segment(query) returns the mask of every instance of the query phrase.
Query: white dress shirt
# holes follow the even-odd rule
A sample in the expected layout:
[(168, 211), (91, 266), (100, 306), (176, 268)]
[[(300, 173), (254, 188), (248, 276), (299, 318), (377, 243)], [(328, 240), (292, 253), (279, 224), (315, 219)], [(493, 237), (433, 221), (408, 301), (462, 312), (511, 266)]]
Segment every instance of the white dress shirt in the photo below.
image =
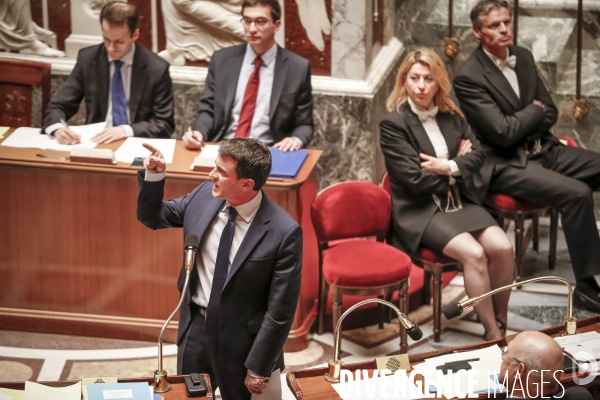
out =
[[(199, 278), (200, 283), (195, 293), (192, 293), (192, 301), (201, 306), (206, 307), (210, 298), (217, 254), (222, 232), (228, 220), (229, 213), (228, 208), (230, 204), (226, 202), (208, 228), (200, 244), (200, 255), (196, 257), (196, 268)], [(229, 269), (240, 246), (260, 206), (262, 199), (262, 193), (260, 190), (255, 197), (246, 203), (234, 207), (238, 213), (235, 220), (234, 233), (229, 260)], [(157, 173), (152, 173), (145, 171), (145, 181), (152, 182), (160, 181), (165, 178), (167, 172)]]
[[(454, 184), (455, 180), (451, 176), (461, 176), (460, 171), (455, 161), (449, 159), (449, 151), (443, 135), (435, 117), (431, 117), (421, 122), (433, 146), (437, 158), (448, 163), (451, 172), (450, 183)], [(415, 104), (409, 97), (408, 101), (412, 111), (418, 115), (422, 112), (429, 111)]]
[[(124, 87), (127, 104), (129, 103), (131, 85), (132, 67), (136, 45), (134, 43), (130, 51), (124, 55), (121, 59), (123, 63), (121, 67), (121, 74)], [(106, 119), (106, 127), (108, 128), (113, 126), (112, 121), (112, 101), (110, 87), (114, 73), (115, 68), (113, 59), (108, 54), (109, 70), (109, 79), (108, 102), (108, 109)], [(66, 127), (61, 121), (48, 127), (45, 131), (49, 134), (53, 133), (57, 129)], [(127, 137), (133, 137), (134, 135), (131, 125), (122, 125), (125, 131)], [(129, 122), (131, 123), (131, 118), (129, 112), (129, 107), (127, 107), (127, 117)]]
[[(200, 283), (197, 288), (195, 293), (192, 293), (192, 301), (201, 306), (206, 307), (210, 298), (217, 254), (222, 232), (228, 220), (229, 213), (228, 208), (230, 205), (227, 201), (206, 231), (200, 243), (199, 256), (196, 257), (196, 268), (199, 278)], [(260, 190), (255, 197), (247, 203), (240, 205), (234, 207), (238, 213), (235, 222), (231, 251), (229, 257), (229, 270), (240, 246), (260, 206), (262, 199), (262, 193)]]
[(484, 51), (488, 56), (500, 70), (506, 78), (513, 89), (518, 98), (520, 98), (520, 90), (518, 82), (518, 78), (514, 69), (507, 65), (506, 61), (510, 55), (508, 48), (507, 51), (506, 58), (504, 59), (499, 58), (493, 55), (484, 49)]

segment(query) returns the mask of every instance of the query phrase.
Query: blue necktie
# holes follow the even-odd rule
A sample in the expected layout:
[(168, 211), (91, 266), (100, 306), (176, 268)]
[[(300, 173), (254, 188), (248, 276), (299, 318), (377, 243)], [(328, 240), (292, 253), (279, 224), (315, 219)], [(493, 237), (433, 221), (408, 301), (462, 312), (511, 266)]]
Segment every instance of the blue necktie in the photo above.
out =
[(112, 126), (128, 125), (127, 110), (127, 106), (123, 82), (121, 71), (122, 61), (116, 60), (114, 61), (114, 71), (112, 79), (111, 88), (112, 114)]
[(221, 294), (228, 274), (229, 260), (232, 246), (232, 242), (236, 216), (239, 214), (233, 206), (228, 206), (229, 217), (221, 236), (216, 259), (211, 292), (210, 299), (208, 303), (205, 326), (205, 331), (208, 337), (213, 341), (217, 341), (219, 332), (219, 318)]

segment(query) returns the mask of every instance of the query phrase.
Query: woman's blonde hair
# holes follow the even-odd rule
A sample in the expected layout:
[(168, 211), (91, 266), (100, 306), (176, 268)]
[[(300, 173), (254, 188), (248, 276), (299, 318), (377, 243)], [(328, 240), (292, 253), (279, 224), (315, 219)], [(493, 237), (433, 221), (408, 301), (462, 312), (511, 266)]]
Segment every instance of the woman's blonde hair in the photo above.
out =
[(403, 61), (399, 69), (394, 89), (388, 98), (386, 104), (388, 111), (399, 110), (402, 105), (407, 102), (409, 96), (405, 88), (405, 84), (408, 73), (414, 64), (418, 63), (429, 66), (433, 78), (439, 87), (438, 91), (434, 97), (434, 103), (439, 107), (440, 111), (453, 113), (456, 112), (460, 115), (464, 116), (459, 108), (448, 96), (452, 88), (448, 74), (441, 59), (435, 52), (430, 49), (422, 47), (410, 52)]

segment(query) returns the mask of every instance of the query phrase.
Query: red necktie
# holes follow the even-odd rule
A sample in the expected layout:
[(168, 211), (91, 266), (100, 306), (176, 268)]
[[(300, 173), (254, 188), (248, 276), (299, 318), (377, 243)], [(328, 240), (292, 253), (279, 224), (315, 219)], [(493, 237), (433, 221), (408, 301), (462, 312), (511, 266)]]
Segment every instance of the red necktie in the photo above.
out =
[(249, 79), (245, 91), (242, 106), (242, 108), (235, 134), (235, 137), (249, 137), (253, 117), (256, 105), (256, 101), (260, 80), (260, 67), (262, 63), (260, 56), (255, 59), (254, 66), (254, 70)]

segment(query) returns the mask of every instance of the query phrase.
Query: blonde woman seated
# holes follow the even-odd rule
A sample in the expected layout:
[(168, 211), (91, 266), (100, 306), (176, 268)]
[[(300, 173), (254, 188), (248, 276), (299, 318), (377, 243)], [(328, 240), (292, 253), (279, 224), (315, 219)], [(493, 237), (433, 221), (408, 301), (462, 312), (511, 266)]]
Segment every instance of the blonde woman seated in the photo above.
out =
[[(463, 264), (466, 293), (471, 298), (512, 282), (514, 267), (512, 246), (503, 230), (499, 228), (490, 214), (479, 205), (485, 189), (480, 185), (479, 172), (485, 158), (478, 141), (472, 133), (461, 111), (448, 97), (451, 87), (447, 73), (439, 56), (429, 49), (421, 48), (408, 54), (400, 67), (394, 89), (387, 101), (387, 108), (391, 111), (380, 124), (381, 144), (391, 184), (393, 204), (394, 245), (411, 255), (421, 245), (438, 250)], [(484, 340), (500, 339), (505, 333), (510, 291), (505, 291), (478, 303), (475, 310), (485, 329)]]

